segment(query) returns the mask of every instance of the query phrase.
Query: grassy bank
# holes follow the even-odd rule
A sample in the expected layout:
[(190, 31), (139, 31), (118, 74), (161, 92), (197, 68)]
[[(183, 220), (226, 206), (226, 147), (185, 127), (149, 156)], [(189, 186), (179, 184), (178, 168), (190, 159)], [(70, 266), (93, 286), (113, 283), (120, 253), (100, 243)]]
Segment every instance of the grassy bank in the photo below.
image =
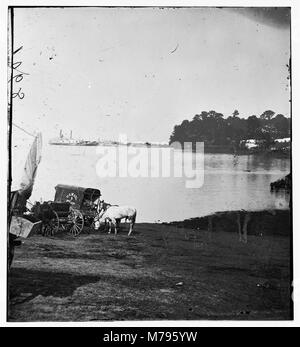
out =
[[(123, 227), (118, 235), (109, 235), (105, 233), (86, 230), (78, 238), (73, 238), (65, 233), (61, 233), (52, 238), (36, 235), (28, 239), (21, 247), (17, 248), (9, 279), (10, 294), (9, 321), (58, 321), (155, 320), (194, 320), (211, 319), (254, 320), (259, 319), (274, 320), (291, 318), (290, 293), (290, 238), (287, 224), (276, 225), (276, 236), (270, 232), (264, 232), (258, 237), (255, 232), (248, 236), (248, 244), (240, 242), (233, 222), (231, 232), (224, 218), (224, 230), (218, 222), (212, 232), (208, 232), (207, 225), (177, 224), (137, 224), (131, 237), (127, 237), (127, 228)], [(266, 214), (262, 228), (266, 227), (267, 219), (274, 227), (282, 216), (276, 212), (275, 216)]]
[(249, 216), (249, 221), (247, 227), (247, 231), (248, 235), (261, 236), (290, 236), (291, 228), (291, 221), (290, 210), (275, 210), (253, 211), (241, 211), (228, 211), (215, 213), (209, 216), (187, 219), (183, 221), (176, 221), (166, 224), (170, 225), (197, 230), (207, 230), (209, 226), (209, 218), (211, 218), (212, 227), (212, 231), (223, 232), (238, 232), (238, 215), (240, 216), (241, 226), (247, 213)]

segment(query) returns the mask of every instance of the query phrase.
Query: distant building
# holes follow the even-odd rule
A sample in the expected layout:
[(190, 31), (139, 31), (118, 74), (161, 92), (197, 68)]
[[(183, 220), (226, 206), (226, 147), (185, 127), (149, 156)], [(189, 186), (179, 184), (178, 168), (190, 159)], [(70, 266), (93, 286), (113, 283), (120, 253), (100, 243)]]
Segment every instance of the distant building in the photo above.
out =
[(151, 142), (152, 145), (161, 146), (167, 146), (170, 144), (168, 142), (164, 141), (160, 142)]
[(253, 139), (249, 139), (241, 142), (244, 144), (245, 148), (249, 149), (258, 148), (259, 146), (259, 142), (258, 144), (257, 140)]
[(275, 139), (274, 142), (277, 143), (289, 143), (290, 142), (290, 138), (289, 137), (287, 138)]
[(291, 143), (290, 144), (290, 139), (289, 137), (287, 138), (276, 139), (274, 140), (274, 144), (270, 149), (273, 151), (279, 151), (277, 150), (285, 151), (289, 151)]

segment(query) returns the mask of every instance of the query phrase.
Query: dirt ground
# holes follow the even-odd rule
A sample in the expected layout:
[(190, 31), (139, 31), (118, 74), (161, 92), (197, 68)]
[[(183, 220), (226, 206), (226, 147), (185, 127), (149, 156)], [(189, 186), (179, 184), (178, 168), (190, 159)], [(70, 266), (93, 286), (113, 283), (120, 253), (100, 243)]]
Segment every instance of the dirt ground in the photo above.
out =
[(247, 244), (239, 242), (237, 233), (219, 231), (210, 233), (206, 230), (195, 230), (174, 225), (136, 224), (133, 234), (128, 238), (124, 225), (118, 236), (87, 230), (75, 239), (64, 232), (52, 237), (44, 237), (37, 235), (28, 238), (21, 247), (16, 248), (15, 256), (9, 279), (10, 296), (8, 308), (8, 321), (55, 321), (188, 320), (228, 319), (233, 320), (284, 320), (292, 318), (290, 295), (290, 236), (259, 236), (249, 235)]

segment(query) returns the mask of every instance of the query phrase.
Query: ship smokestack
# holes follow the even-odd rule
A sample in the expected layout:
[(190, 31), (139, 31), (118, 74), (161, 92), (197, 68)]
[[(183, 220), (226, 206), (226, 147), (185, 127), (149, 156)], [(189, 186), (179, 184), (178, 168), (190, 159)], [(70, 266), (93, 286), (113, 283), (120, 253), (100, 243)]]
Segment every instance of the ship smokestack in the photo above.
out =
[(72, 139), (72, 129), (70, 132), (70, 139)]

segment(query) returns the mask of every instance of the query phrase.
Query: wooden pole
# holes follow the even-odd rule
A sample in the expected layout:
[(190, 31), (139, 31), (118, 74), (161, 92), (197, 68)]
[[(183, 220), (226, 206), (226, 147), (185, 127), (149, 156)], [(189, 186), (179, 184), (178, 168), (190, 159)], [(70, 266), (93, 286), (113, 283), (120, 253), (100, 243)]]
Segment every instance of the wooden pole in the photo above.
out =
[[(14, 47), (14, 11), (13, 7), (9, 7), (8, 18), (8, 38), (9, 46), (8, 50), (11, 73), (8, 100), (8, 163), (8, 167), (7, 190), (7, 299), (7, 318), (8, 320), (10, 283), (9, 280), (9, 255), (10, 251), (9, 234), (11, 220), (12, 216), (12, 212), (13, 202), (11, 198), (12, 169), (12, 163), (11, 165), (12, 155), (12, 127), (13, 105), (13, 67), (14, 61), (13, 57)], [(14, 195), (14, 200), (16, 198)]]
[(251, 214), (250, 213), (246, 213), (244, 220), (243, 227), (243, 242), (246, 243), (247, 243), (248, 226), (248, 224), (251, 218)]
[(9, 23), (10, 35), (9, 39), (10, 45), (10, 63), (11, 73), (9, 93), (10, 94), (8, 98), (9, 105), (8, 110), (8, 126), (9, 124), (8, 133), (8, 187), (7, 185), (8, 199), (8, 221), (10, 224), (11, 214), (11, 200), (10, 196), (12, 179), (12, 167), (11, 163), (12, 157), (12, 128), (13, 106), (13, 69), (14, 59), (13, 55), (14, 45), (14, 11), (13, 7), (9, 7)]
[(237, 217), (236, 221), (238, 226), (238, 231), (239, 239), (240, 243), (242, 240), (241, 225), (241, 218), (239, 210), (237, 213)]
[(213, 224), (212, 220), (213, 216), (211, 215), (209, 215), (208, 218), (208, 232), (209, 240), (211, 239), (212, 235), (213, 228)]

